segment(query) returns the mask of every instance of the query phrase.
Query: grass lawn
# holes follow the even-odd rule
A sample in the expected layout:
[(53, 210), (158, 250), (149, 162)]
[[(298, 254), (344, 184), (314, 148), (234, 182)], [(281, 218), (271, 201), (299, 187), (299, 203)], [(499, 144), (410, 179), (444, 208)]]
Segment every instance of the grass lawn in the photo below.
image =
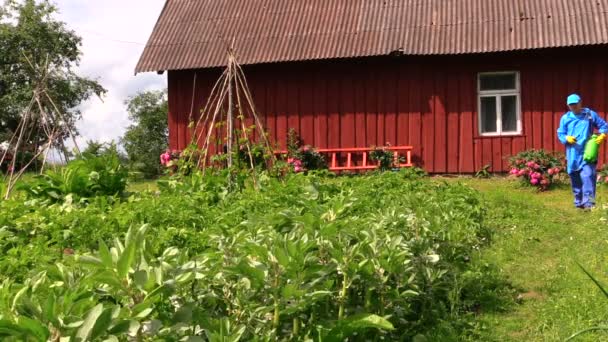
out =
[(129, 182), (127, 186), (127, 190), (130, 192), (154, 191), (158, 190), (156, 180), (145, 180), (143, 181)]
[[(607, 264), (608, 258), (608, 223), (602, 221), (603, 210), (584, 212), (573, 208), (569, 185), (563, 185), (553, 191), (542, 193), (521, 186), (518, 181), (503, 179), (451, 179), (447, 181), (461, 181), (481, 191), (488, 206), (487, 223), (495, 232), (492, 245), (482, 253), (480, 262), (497, 265), (515, 288), (519, 289), (518, 303), (505, 313), (481, 313), (480, 333), (484, 341), (558, 341), (563, 340), (579, 330), (597, 325), (604, 325), (608, 318), (608, 300), (579, 268), (575, 261), (579, 261), (596, 277), (608, 284)], [(579, 337), (575, 341), (608, 341), (608, 333), (597, 332)], [(608, 188), (599, 187), (598, 206), (608, 202)]]

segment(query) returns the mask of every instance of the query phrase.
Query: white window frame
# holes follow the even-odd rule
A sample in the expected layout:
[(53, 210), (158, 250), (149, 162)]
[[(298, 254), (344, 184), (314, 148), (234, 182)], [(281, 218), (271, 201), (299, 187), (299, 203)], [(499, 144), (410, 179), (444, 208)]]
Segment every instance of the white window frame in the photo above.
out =
[[(520, 82), (520, 75), (518, 71), (502, 71), (500, 72), (486, 72), (478, 73), (477, 79), (478, 87), (477, 101), (478, 109), (478, 132), (480, 136), (512, 136), (521, 135), (523, 130), (522, 124), (521, 105)], [(516, 109), (517, 131), (502, 132), (502, 101), (500, 101), (500, 96), (516, 96)], [(501, 90), (481, 90), (481, 76), (494, 75), (504, 75), (507, 74), (515, 74), (515, 89)], [(483, 132), (482, 121), (481, 97), (496, 97), (496, 121), (497, 132)]]

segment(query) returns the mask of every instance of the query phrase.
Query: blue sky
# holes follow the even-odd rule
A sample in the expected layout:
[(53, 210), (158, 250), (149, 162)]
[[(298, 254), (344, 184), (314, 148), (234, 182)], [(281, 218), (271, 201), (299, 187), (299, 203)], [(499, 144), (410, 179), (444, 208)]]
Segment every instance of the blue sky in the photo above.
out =
[(165, 0), (54, 0), (60, 12), (57, 18), (63, 21), (83, 38), (82, 59), (78, 69), (81, 75), (97, 79), (109, 91), (103, 99), (94, 99), (82, 104), (83, 118), (78, 125), (81, 136), (78, 140), (80, 146), (88, 139), (103, 141), (117, 140), (124, 132), (129, 123), (124, 103), (129, 97), (141, 91), (166, 88), (166, 75), (160, 76), (155, 73), (134, 74), (134, 70), (139, 57), (162, 9)]

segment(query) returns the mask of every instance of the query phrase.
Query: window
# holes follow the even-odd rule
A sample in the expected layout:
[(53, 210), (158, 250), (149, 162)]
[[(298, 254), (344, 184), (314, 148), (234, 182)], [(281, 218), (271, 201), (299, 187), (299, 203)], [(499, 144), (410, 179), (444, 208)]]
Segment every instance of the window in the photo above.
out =
[(519, 75), (517, 72), (497, 72), (495, 73), (480, 73), (478, 79), (478, 97), (479, 119), (479, 130), (480, 134), (486, 136), (509, 135), (521, 134), (522, 128), (520, 106), (520, 98)]

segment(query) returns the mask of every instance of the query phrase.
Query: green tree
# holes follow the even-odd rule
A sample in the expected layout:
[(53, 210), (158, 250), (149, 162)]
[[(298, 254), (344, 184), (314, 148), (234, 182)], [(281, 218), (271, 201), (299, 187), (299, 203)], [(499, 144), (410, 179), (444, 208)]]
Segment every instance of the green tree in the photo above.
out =
[[(7, 141), (13, 135), (24, 113), (28, 112), (34, 117), (39, 116), (43, 113), (51, 113), (57, 119), (44, 125), (48, 128), (55, 129), (65, 138), (70, 130), (76, 134), (75, 122), (82, 116), (77, 106), (94, 95), (100, 96), (106, 91), (97, 81), (78, 75), (74, 69), (78, 64), (80, 59), (81, 38), (64, 24), (53, 17), (58, 9), (47, 0), (5, 0), (0, 7), (0, 70), (0, 141)], [(47, 138), (40, 120), (33, 120), (31, 126), (26, 128), (31, 132), (29, 140), (25, 142), (33, 149)], [(34, 93), (38, 95), (38, 102), (31, 103)]]
[(168, 144), (168, 130), (167, 119), (168, 107), (166, 91), (150, 91), (140, 93), (133, 97), (129, 98), (126, 103), (129, 117), (133, 124), (128, 127), (124, 136), (121, 140), (123, 146), (128, 155), (128, 159), (132, 169), (141, 172), (147, 177), (158, 176), (162, 171), (159, 158), (160, 154), (164, 152)]

